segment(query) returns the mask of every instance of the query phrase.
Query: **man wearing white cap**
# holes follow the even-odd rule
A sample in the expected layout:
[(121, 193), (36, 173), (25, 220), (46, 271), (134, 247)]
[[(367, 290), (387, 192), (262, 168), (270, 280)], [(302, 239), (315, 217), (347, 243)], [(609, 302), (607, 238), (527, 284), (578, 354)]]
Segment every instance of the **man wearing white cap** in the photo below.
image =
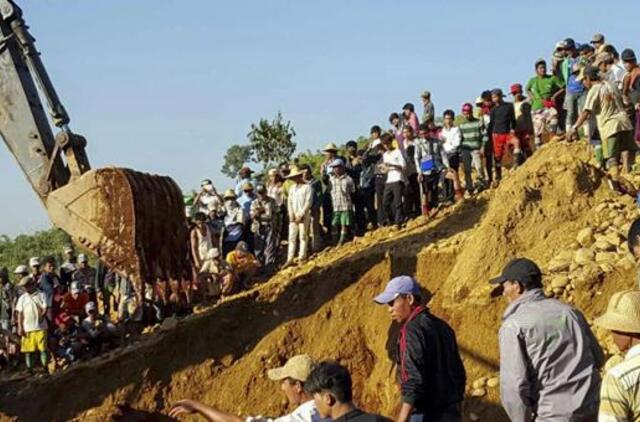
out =
[(77, 259), (74, 251), (71, 246), (65, 246), (63, 249), (64, 262), (60, 265), (60, 281), (63, 286), (69, 286), (72, 280), (72, 274), (76, 271), (77, 267)]
[(323, 420), (316, 408), (312, 397), (304, 389), (304, 384), (316, 365), (309, 355), (298, 355), (289, 359), (283, 367), (269, 370), (267, 374), (271, 380), (280, 382), (282, 391), (290, 404), (298, 407), (291, 413), (277, 418), (269, 418), (260, 416), (243, 418), (235, 415), (229, 414), (192, 400), (180, 400), (171, 408), (169, 415), (174, 418), (181, 414), (192, 414), (196, 413), (204, 417), (207, 421), (214, 422), (319, 422)]
[(293, 167), (287, 178), (294, 181), (294, 185), (290, 187), (288, 196), (287, 205), (289, 221), (289, 228), (288, 251), (287, 260), (284, 266), (288, 266), (293, 264), (296, 253), (298, 241), (300, 244), (298, 255), (299, 260), (303, 261), (307, 258), (308, 252), (308, 241), (311, 216), (312, 196), (312, 189), (310, 185), (304, 182), (303, 178), (304, 174), (299, 168)]
[(47, 345), (47, 323), (45, 317), (47, 313), (47, 300), (44, 294), (36, 289), (36, 283), (32, 276), (28, 276), (23, 278), (19, 284), (26, 291), (20, 297), (16, 303), (17, 325), (17, 333), (21, 338), (21, 351), (25, 356), (26, 365), (29, 371), (33, 370), (35, 362), (33, 356), (34, 352), (39, 352), (42, 365), (46, 370), (48, 360)]
[(29, 264), (30, 272), (36, 282), (39, 280), (41, 273), (41, 265), (39, 257), (31, 257), (29, 261)]
[(600, 394), (600, 403), (598, 420), (602, 422), (632, 421), (637, 420), (640, 414), (640, 291), (630, 291), (616, 292), (610, 299), (606, 312), (594, 321), (595, 325), (611, 332), (613, 340), (620, 351), (625, 354), (624, 360), (607, 371), (602, 383)]
[(196, 212), (202, 212), (208, 215), (215, 214), (222, 210), (224, 201), (220, 195), (216, 190), (211, 180), (209, 179), (203, 179), (200, 185), (201, 191), (195, 196), (194, 203), (196, 207)]

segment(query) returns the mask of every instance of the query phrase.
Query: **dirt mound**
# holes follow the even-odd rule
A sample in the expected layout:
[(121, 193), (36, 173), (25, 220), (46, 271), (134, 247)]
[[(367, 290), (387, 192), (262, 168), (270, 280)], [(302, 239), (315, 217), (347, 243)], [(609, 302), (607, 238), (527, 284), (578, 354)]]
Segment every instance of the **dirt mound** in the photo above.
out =
[(161, 419), (171, 402), (189, 396), (239, 414), (279, 414), (285, 407), (274, 384), (267, 379), (265, 371), (297, 353), (307, 352), (318, 358), (334, 358), (349, 366), (354, 376), (357, 402), (369, 410), (393, 415), (398, 398), (390, 356), (397, 327), (389, 323), (387, 311), (370, 300), (394, 274), (413, 274), (432, 295), (431, 310), (449, 320), (456, 330), (469, 377), (465, 416), (485, 420), (507, 420), (499, 406), (497, 333), (504, 304), (489, 298), (488, 277), (498, 274), (505, 262), (518, 255), (534, 259), (544, 268), (549, 292), (585, 310), (589, 319), (603, 310), (611, 292), (633, 285), (633, 270), (624, 248), (624, 228), (637, 213), (632, 199), (614, 196), (602, 181), (603, 173), (588, 163), (588, 153), (583, 145), (552, 144), (545, 147), (521, 168), (507, 177), (499, 188), (446, 210), (433, 221), (417, 220), (404, 230), (382, 229), (345, 247), (326, 252), (301, 267), (284, 270), (264, 285), (179, 322), (175, 329), (153, 333), (140, 344), (44, 380), (0, 385), (0, 406), (3, 418), (34, 420), (50, 414), (53, 419), (104, 420)]

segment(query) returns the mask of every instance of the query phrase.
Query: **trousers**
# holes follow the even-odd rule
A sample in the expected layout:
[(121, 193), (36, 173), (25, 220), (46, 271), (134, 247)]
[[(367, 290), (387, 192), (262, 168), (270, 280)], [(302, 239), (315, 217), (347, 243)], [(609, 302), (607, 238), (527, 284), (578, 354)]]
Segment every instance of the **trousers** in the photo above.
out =
[[(309, 212), (303, 218), (301, 223), (289, 222), (288, 251), (287, 260), (292, 261), (295, 257), (297, 248), (298, 250), (298, 255), (299, 259), (303, 260), (307, 258), (308, 254), (308, 242), (310, 222), (311, 218)], [(300, 245), (298, 249), (298, 241)]]

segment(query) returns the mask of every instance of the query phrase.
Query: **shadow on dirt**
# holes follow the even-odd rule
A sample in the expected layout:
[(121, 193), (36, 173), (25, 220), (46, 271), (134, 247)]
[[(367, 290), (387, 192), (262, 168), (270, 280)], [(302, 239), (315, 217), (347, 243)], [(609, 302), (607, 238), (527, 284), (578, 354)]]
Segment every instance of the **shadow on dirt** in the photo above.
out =
[[(42, 380), (16, 383), (6, 382), (0, 385), (0, 408), (4, 415), (24, 420), (37, 420), (46, 413), (53, 420), (68, 420), (91, 408), (99, 406), (115, 391), (125, 388), (118, 396), (118, 404), (133, 402), (143, 390), (151, 387), (159, 393), (156, 402), (143, 411), (129, 408), (126, 420), (144, 420), (143, 415), (151, 418), (145, 420), (163, 420), (157, 411), (164, 409), (163, 390), (170, 385), (173, 373), (213, 358), (219, 362), (221, 358), (231, 355), (236, 359), (251, 351), (262, 338), (284, 323), (311, 315), (345, 289), (359, 280), (373, 266), (386, 259), (390, 260), (393, 275), (415, 273), (418, 252), (432, 240), (450, 236), (473, 227), (482, 215), (487, 205), (486, 200), (474, 200), (463, 203), (457, 211), (442, 218), (430, 227), (411, 234), (399, 235), (317, 268), (312, 273), (299, 275), (275, 287), (275, 295), (260, 294), (266, 289), (274, 290), (273, 284), (260, 287), (221, 304), (201, 314), (191, 316), (180, 322), (177, 329), (149, 336), (139, 344), (93, 361), (79, 364), (69, 370)], [(141, 419), (128, 419), (137, 413)]]

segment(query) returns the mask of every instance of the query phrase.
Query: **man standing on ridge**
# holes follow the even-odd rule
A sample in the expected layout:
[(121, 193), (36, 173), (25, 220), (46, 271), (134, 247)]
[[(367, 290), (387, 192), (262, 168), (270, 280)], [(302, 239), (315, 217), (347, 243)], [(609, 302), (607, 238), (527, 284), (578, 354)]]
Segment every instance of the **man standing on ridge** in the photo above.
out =
[(547, 65), (545, 59), (538, 59), (535, 63), (535, 67), (536, 75), (529, 80), (526, 86), (527, 94), (532, 102), (532, 108), (536, 148), (543, 144), (543, 136), (547, 133), (555, 135), (557, 130), (558, 124), (557, 98), (564, 93), (565, 90), (563, 81), (556, 76), (547, 74)]
[(515, 136), (516, 121), (514, 107), (512, 103), (504, 102), (503, 97), (503, 93), (501, 89), (494, 89), (491, 93), (492, 99), (494, 106), (491, 110), (488, 132), (492, 140), (495, 163), (495, 178), (494, 187), (500, 182), (502, 177), (502, 161), (504, 154), (511, 144), (515, 142), (514, 153), (514, 161), (517, 163), (522, 161), (520, 147)]

